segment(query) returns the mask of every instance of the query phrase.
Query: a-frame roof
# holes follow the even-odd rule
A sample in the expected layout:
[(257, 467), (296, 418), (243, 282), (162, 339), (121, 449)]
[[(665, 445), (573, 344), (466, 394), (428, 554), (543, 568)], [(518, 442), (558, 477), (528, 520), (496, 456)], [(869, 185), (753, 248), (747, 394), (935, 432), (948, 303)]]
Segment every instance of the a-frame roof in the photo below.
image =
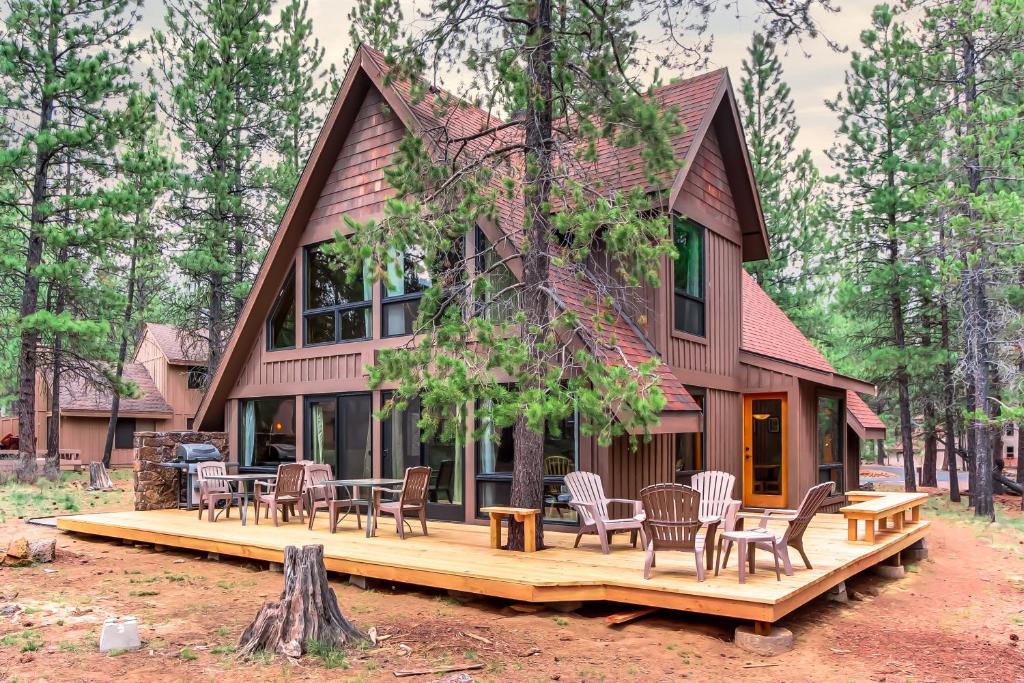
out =
[[(398, 80), (388, 82), (383, 55), (362, 45), (357, 51), (308, 160), (295, 191), (230, 338), (222, 362), (197, 413), (198, 429), (211, 429), (223, 421), (223, 405), (248, 355), (248, 348), (238, 348), (241, 340), (256, 340), (274, 298), (263, 292), (276, 290), (291, 267), (291, 260), (339, 149), (344, 142), (368, 89), (375, 87), (409, 130), (428, 140), (441, 129), (448, 136), (468, 135), (499, 122), (492, 114), (468, 105), (452, 108), (440, 115), (430, 98), (413, 99), (408, 84)], [(721, 70), (661, 87), (654, 94), (668, 106), (678, 106), (685, 131), (672, 142), (677, 154), (687, 162), (673, 178), (665, 178), (665, 189), (676, 193), (685, 180), (692, 158), (711, 125), (721, 125), (722, 118), (735, 122), (731, 135), (723, 135), (723, 153), (734, 156), (738, 150), (740, 163), (749, 172), (749, 163), (726, 71)], [(606, 311), (613, 322), (593, 331), (595, 351), (607, 354), (610, 361), (618, 357), (637, 364), (657, 355), (652, 344), (620, 310)], [(574, 310), (582, 320), (590, 320), (607, 304), (593, 300), (572, 274), (561, 278), (556, 269), (552, 282), (557, 305)], [(618, 187), (626, 188), (643, 176), (630, 152), (608, 146), (599, 156), (599, 164)], [(745, 258), (763, 258), (767, 253), (767, 241), (755, 188), (750, 175), (750, 201), (737, 203), (753, 205), (753, 220), (743, 219)], [(700, 409), (670, 369), (662, 364), (659, 373), (668, 411), (695, 412)], [(516, 199), (499, 201), (501, 231), (515, 230), (521, 205)], [(475, 142), (479, 145), (496, 144), (495, 137)]]

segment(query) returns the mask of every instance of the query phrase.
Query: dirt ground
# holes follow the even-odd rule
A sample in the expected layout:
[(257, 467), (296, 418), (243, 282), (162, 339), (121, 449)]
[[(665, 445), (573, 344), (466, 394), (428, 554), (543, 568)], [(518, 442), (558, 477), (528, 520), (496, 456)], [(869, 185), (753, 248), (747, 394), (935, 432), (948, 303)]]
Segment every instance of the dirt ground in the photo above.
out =
[[(732, 622), (663, 611), (620, 627), (607, 627), (604, 617), (624, 607), (610, 604), (589, 605), (575, 613), (518, 613), (499, 600), (460, 600), (439, 592), (385, 584), (363, 591), (335, 577), (331, 580), (345, 614), (362, 629), (376, 628), (383, 646), (306, 658), (295, 664), (280, 660), (240, 661), (233, 653), (238, 637), (264, 601), (278, 596), (283, 577), (261, 565), (232, 560), (212, 561), (191, 552), (161, 551), (63, 533), (10, 518), (0, 525), (0, 545), (15, 536), (58, 538), (58, 560), (52, 565), (0, 570), (0, 681), (144, 681), (167, 680), (268, 681), (343, 680), (350, 681), (437, 680), (438, 675), (396, 679), (392, 672), (477, 662), (484, 667), (469, 672), (475, 681), (658, 681), (683, 679), (705, 681), (1024, 681), (1024, 531), (1019, 513), (1007, 508), (998, 526), (977, 524), (955, 506), (934, 501), (925, 515), (935, 522), (928, 543), (931, 556), (895, 582), (864, 573), (847, 583), (855, 599), (845, 606), (818, 599), (781, 622), (796, 633), (796, 650), (770, 660), (745, 654), (731, 643)], [(139, 619), (144, 645), (140, 651), (102, 655), (97, 650), (98, 629), (106, 617), (132, 615)], [(94, 507), (120, 507), (124, 503), (111, 499)]]

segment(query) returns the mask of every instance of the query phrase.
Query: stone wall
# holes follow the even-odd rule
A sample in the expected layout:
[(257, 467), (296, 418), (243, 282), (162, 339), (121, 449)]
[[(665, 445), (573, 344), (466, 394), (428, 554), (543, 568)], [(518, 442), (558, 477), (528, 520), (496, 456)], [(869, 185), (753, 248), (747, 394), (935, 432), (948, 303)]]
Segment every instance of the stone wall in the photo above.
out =
[(176, 508), (179, 500), (178, 483), (178, 470), (160, 467), (157, 463), (175, 460), (176, 445), (183, 443), (200, 443), (213, 445), (226, 457), (228, 452), (227, 435), (223, 432), (171, 431), (173, 432), (135, 432), (134, 437), (134, 446), (135, 450), (133, 470), (134, 474), (135, 510), (144, 510)]

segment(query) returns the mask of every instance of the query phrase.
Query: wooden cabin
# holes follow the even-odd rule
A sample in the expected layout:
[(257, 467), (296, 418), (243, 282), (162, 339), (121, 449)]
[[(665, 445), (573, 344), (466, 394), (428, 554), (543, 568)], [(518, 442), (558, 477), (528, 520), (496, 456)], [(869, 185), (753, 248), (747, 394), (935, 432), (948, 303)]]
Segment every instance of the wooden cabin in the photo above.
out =
[[(624, 436), (606, 448), (580, 433), (574, 419), (566, 421), (559, 437), (545, 438), (545, 522), (555, 525), (576, 523), (573, 514), (559, 501), (561, 476), (574, 468), (600, 473), (609, 496), (635, 498), (643, 486), (663, 481), (689, 481), (694, 472), (709, 468), (735, 473), (738, 494), (749, 507), (795, 507), (806, 490), (818, 481), (833, 480), (839, 493), (829, 504), (840, 504), (843, 490), (856, 487), (860, 440), (884, 436), (884, 427), (856, 393), (874, 394), (873, 385), (838, 373), (744, 270), (743, 263), (768, 257), (768, 240), (729, 75), (720, 70), (659, 88), (655, 96), (667, 106), (678, 105), (686, 130), (672, 142), (683, 168), (666, 182), (661, 209), (672, 213), (680, 259), (664, 259), (663, 287), (643, 292), (646, 313), (633, 319), (618, 314), (612, 327), (621, 349), (636, 360), (661, 358), (661, 386), (669, 402), (651, 440), (632, 453)], [(388, 82), (381, 55), (363, 46), (357, 51), (195, 420), (197, 429), (228, 431), (231, 457), (244, 468), (273, 468), (283, 462), (310, 458), (331, 463), (340, 477), (400, 476), (405, 467), (422, 463), (434, 467), (430, 515), (462, 521), (478, 520), (480, 507), (507, 502), (511, 484), (512, 434), (460, 445), (419, 441), (416, 405), (381, 422), (373, 417), (387, 393), (369, 389), (366, 370), (379, 350), (407, 342), (411, 293), (392, 298), (368, 281), (338, 301), (322, 294), (334, 286), (317, 246), (346, 230), (341, 216), (362, 220), (381, 215), (383, 203), (392, 193), (383, 175), (406, 131), (416, 134), (439, 125), (428, 104), (410, 102), (407, 87)], [(610, 182), (625, 187), (645, 181), (629, 151), (607, 147), (598, 161)], [(561, 300), (586, 315), (586, 283), (561, 282)], [(472, 256), (479, 240), (494, 240), (500, 227), (482, 220), (463, 248)], [(468, 106), (456, 113), (477, 121), (484, 114)], [(468, 405), (468, 428), (475, 416)]]
[[(134, 432), (139, 431), (163, 431), (192, 429), (195, 412), (202, 398), (206, 375), (206, 350), (200, 339), (192, 339), (174, 326), (145, 322), (141, 338), (129, 362), (125, 364), (124, 378), (137, 386), (139, 395), (120, 399), (111, 464), (115, 466), (131, 466), (134, 455)], [(78, 452), (77, 464), (85, 465), (102, 459), (111, 411), (111, 393), (67, 372), (62, 377), (59, 413), (61, 451)], [(52, 418), (50, 380), (46, 373), (39, 373), (36, 420), (37, 449), (45, 453), (47, 423)]]

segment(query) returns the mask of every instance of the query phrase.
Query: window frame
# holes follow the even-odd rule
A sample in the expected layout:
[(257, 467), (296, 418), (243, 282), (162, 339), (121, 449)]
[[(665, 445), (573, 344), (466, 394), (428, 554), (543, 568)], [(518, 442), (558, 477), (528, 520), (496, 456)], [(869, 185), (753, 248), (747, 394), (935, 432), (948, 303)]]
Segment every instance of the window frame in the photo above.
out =
[[(361, 301), (315, 308), (309, 308), (309, 297), (310, 255), (314, 249), (318, 249), (329, 241), (323, 241), (312, 244), (306, 245), (303, 250), (302, 309), (302, 339), (304, 347), (316, 347), (347, 343), (366, 341), (373, 338), (373, 317), (372, 313), (373, 301), (372, 287), (370, 297)], [(341, 314), (351, 310), (363, 310), (368, 308), (371, 312), (369, 322), (366, 326), (365, 335), (359, 338), (347, 339), (341, 339)], [(319, 342), (309, 342), (309, 318), (327, 314), (333, 313), (333, 324), (334, 332), (332, 340)]]
[[(403, 304), (412, 301), (421, 301), (424, 292), (430, 287), (411, 293), (406, 293), (390, 296), (387, 293), (388, 282), (382, 281), (379, 285), (381, 304), (381, 314), (379, 323), (381, 339), (415, 335), (415, 319), (410, 323), (411, 331), (389, 334), (385, 332), (386, 319), (385, 310), (389, 305)], [(406, 251), (402, 250), (398, 253), (402, 261), (403, 273), (405, 263)], [(422, 262), (426, 264), (426, 257), (424, 252)], [(431, 277), (431, 287), (433, 282), (432, 276), (428, 271)], [(417, 318), (419, 308), (417, 303)]]
[[(121, 417), (119, 416), (116, 421), (113, 447), (116, 449), (129, 449), (134, 448), (134, 434), (137, 429), (137, 420), (133, 417)], [(123, 435), (121, 428), (122, 423), (126, 424), (131, 423), (131, 441), (130, 445), (120, 445), (123, 443), (120, 437)]]
[[(265, 321), (266, 351), (272, 351), (289, 350), (297, 348), (298, 343), (298, 326), (297, 315), (294, 292), (295, 280), (295, 267), (294, 263), (286, 279), (278, 293), (277, 297)], [(291, 304), (293, 312), (293, 324), (297, 328), (293, 330), (293, 343), (289, 346), (276, 346), (273, 344), (274, 334), (272, 328), (273, 321), (280, 309), (285, 303), (283, 295), (288, 286), (288, 281), (291, 282), (293, 289), (291, 300)]]
[[(700, 238), (700, 297), (693, 295), (688, 292), (680, 290), (676, 282), (676, 265), (681, 255), (677, 255), (672, 265), (672, 286), (673, 300), (672, 304), (673, 322), (673, 331), (679, 334), (692, 336), (701, 339), (707, 338), (707, 263), (706, 236), (707, 230), (703, 225), (691, 219), (683, 217), (678, 214), (673, 214), (672, 225), (672, 236), (673, 246), (676, 246), (676, 239), (677, 229), (680, 223), (687, 223), (696, 228)], [(681, 321), (676, 318), (676, 305), (677, 297), (681, 297), (689, 303), (699, 305), (701, 313), (701, 323), (699, 332), (684, 328)]]
[(298, 425), (296, 421), (298, 417), (297, 397), (293, 395), (285, 395), (271, 395), (242, 398), (237, 401), (237, 415), (238, 455), (240, 468), (248, 470), (266, 471), (276, 466), (272, 465), (257, 464), (254, 451), (253, 463), (249, 465), (241, 464), (244, 457), (242, 450), (244, 442), (244, 406), (247, 401), (260, 401), (269, 400), (292, 401), (292, 430), (295, 441), (296, 457), (292, 462), (297, 462), (300, 456), (298, 440)]
[[(189, 390), (204, 390), (209, 373), (208, 367), (203, 365), (193, 365), (187, 367), (186, 374), (186, 385)], [(202, 378), (195, 381), (196, 377)]]
[[(840, 470), (840, 481), (842, 486), (833, 491), (832, 497), (844, 496), (849, 487), (847, 476), (846, 460), (847, 454), (847, 443), (845, 421), (841, 419), (846, 413), (846, 402), (844, 398), (836, 395), (818, 393), (816, 397), (815, 406), (815, 423), (816, 433), (815, 442), (817, 483), (826, 483), (822, 478), (822, 472)], [(836, 418), (838, 427), (837, 431), (839, 438), (839, 456), (835, 462), (826, 464), (822, 462), (823, 455), (819, 441), (821, 431), (820, 416), (821, 412), (820, 405), (822, 399), (830, 399), (836, 401)], [(830, 475), (827, 481), (836, 481)]]

